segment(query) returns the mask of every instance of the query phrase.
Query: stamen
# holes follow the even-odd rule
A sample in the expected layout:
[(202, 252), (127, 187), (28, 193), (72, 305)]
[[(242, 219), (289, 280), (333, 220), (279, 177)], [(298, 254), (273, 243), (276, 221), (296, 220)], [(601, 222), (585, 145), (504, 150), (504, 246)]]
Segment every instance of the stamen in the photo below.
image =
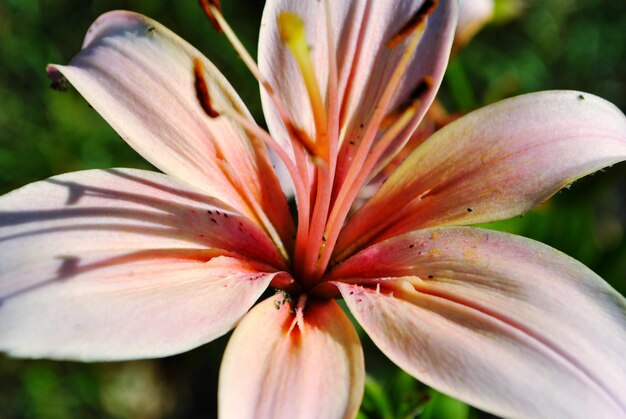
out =
[(296, 195), (296, 201), (298, 206), (299, 212), (304, 212), (301, 206), (310, 201), (305, 198), (307, 194), (304, 183), (292, 159), (287, 154), (285, 148), (278, 144), (271, 135), (256, 124), (245, 117), (237, 113), (223, 110), (222, 115), (231, 119), (238, 124), (252, 136), (257, 138), (264, 142), (280, 159), (283, 162), (293, 181)]
[[(370, 173), (387, 148), (410, 123), (419, 108), (422, 96), (418, 95), (409, 106), (407, 106), (401, 114), (383, 135), (373, 148), (359, 171), (351, 171), (344, 184), (340, 190), (329, 218), (325, 235), (329, 249), (333, 249), (340, 232), (340, 228), (362, 186), (363, 186), (368, 179)], [(323, 249), (318, 269), (320, 274), (325, 270), (331, 256), (330, 250)]]
[(369, 150), (379, 131), (385, 114), (389, 111), (388, 107), (391, 102), (392, 98), (404, 77), (414, 55), (418, 45), (426, 29), (426, 23), (418, 26), (417, 30), (410, 34), (410, 40), (402, 53), (396, 67), (388, 81), (378, 102), (375, 107), (356, 149), (349, 147), (351, 144), (344, 142), (342, 146), (342, 154), (345, 154), (340, 162), (341, 166), (337, 172), (343, 177), (335, 180), (337, 188), (341, 188), (350, 172), (355, 170), (359, 170), (365, 159)]
[(292, 159), (288, 156), (284, 147), (277, 143), (272, 136), (252, 121), (239, 114), (226, 111), (223, 115), (232, 119), (244, 128), (250, 135), (260, 139), (277, 155), (284, 164), (293, 182), (294, 186), (298, 220), (297, 227), (296, 244), (294, 254), (294, 259), (299, 260), (306, 251), (306, 245), (308, 237), (308, 231), (310, 208), (310, 203), (309, 192), (305, 183), (306, 179), (298, 172), (298, 168)]
[[(299, 176), (291, 175), (295, 183), (300, 178), (304, 186), (300, 194), (296, 194), (298, 209), (298, 228), (295, 253), (296, 258), (305, 251), (307, 240), (310, 215), (309, 197), (310, 191), (307, 162), (304, 149), (308, 152), (314, 152), (313, 142), (305, 136), (299, 135), (300, 131), (293, 121), (281, 99), (261, 73), (255, 61), (238, 38), (221, 13), (215, 2), (205, 1), (201, 5), (209, 11), (208, 15), (210, 19), (214, 18), (218, 25), (253, 76), (257, 79), (261, 87), (265, 90), (273, 104), (281, 120), (288, 131), (297, 170)], [(318, 154), (317, 150), (314, 154)]]
[(253, 198), (252, 192), (245, 182), (244, 183), (225, 159), (218, 159), (218, 165), (231, 184), (244, 199), (246, 202), (252, 209), (270, 238), (274, 243), (286, 262), (290, 260), (288, 252), (278, 232), (270, 220), (257, 200)]
[(362, 139), (346, 176), (340, 188), (327, 224), (326, 235), (328, 239), (327, 247), (322, 250), (316, 274), (321, 275), (327, 267), (339, 234), (341, 226), (350, 209), (351, 204), (377, 162), (385, 151), (408, 125), (416, 113), (423, 96), (434, 82), (431, 76), (424, 77), (410, 95), (412, 101), (408, 106), (378, 141), (371, 150), (370, 148), (383, 119), (382, 111), (390, 104), (391, 96), (398, 86), (423, 33), (423, 25), (420, 30), (412, 34), (410, 43), (405, 50), (401, 59), (386, 87)]
[[(221, 13), (219, 6), (219, 1), (209, 0), (200, 0), (203, 8), (207, 7), (209, 19), (215, 19), (220, 29), (225, 35), (248, 69), (257, 80), (262, 88), (264, 89), (272, 101), (283, 123), (289, 132), (289, 126), (296, 127), (292, 119), (289, 115), (284, 104), (266, 79), (262, 75), (255, 61), (238, 38)], [(296, 142), (305, 145), (299, 141), (299, 138), (295, 138)], [(299, 152), (294, 148), (294, 153), (297, 154)]]
[(204, 111), (209, 117), (213, 118), (217, 118), (220, 114), (213, 108), (209, 94), (207, 84), (204, 75), (202, 64), (199, 58), (194, 58), (194, 66), (193, 70), (194, 74), (194, 85), (198, 101)]
[[(409, 136), (399, 143), (397, 142), (393, 144), (393, 149), (390, 153), (388, 149), (386, 150), (388, 155), (383, 159), (377, 162), (376, 166), (371, 171), (366, 182), (366, 183), (373, 179), (377, 175), (388, 165), (403, 148), (411, 137)], [(414, 104), (419, 104), (428, 91), (432, 89), (434, 82), (433, 78), (430, 76), (425, 76), (410, 96), (411, 103), (406, 103), (406, 109)], [(431, 104), (431, 111), (433, 107)], [(396, 114), (392, 116), (398, 115)]]
[(304, 81), (308, 94), (312, 110), (316, 128), (316, 134), (317, 138), (315, 143), (324, 153), (323, 157), (327, 159), (328, 144), (327, 133), (328, 129), (326, 108), (323, 102), (319, 87), (315, 76), (314, 67), (311, 58), (310, 49), (307, 41), (304, 23), (300, 17), (293, 13), (287, 12), (281, 12), (278, 17), (278, 28), (282, 40), (291, 51), (298, 65)]
[[(286, 149), (275, 141), (273, 137), (254, 122), (237, 112), (227, 109), (217, 111), (211, 104), (210, 96), (208, 90), (201, 66), (197, 58), (194, 62), (194, 73), (196, 89), (196, 94), (201, 105), (209, 117), (213, 118), (223, 116), (231, 119), (250, 134), (251, 140), (258, 139), (265, 143), (269, 148), (273, 150), (284, 164), (294, 183), (295, 194), (298, 211), (298, 220), (297, 241), (300, 245), (300, 248), (296, 247), (296, 255), (305, 253), (305, 248), (301, 247), (307, 242), (310, 209), (309, 202), (308, 193), (304, 180), (293, 161), (287, 154)], [(225, 167), (221, 168), (226, 171), (227, 177), (232, 180), (234, 177), (232, 171)], [(310, 142), (303, 131), (300, 135)], [(284, 246), (279, 245), (284, 256)], [(270, 234), (273, 227), (266, 229)], [(260, 220), (264, 223), (263, 216), (259, 216)], [(241, 189), (246, 192), (246, 188)]]
[(302, 145), (307, 152), (311, 157), (317, 156), (319, 153), (318, 147), (316, 145), (309, 137), (304, 130), (299, 128), (291, 121), (287, 121), (286, 126), (291, 138)]
[[(334, 33), (331, 9), (330, 0), (325, 0), (326, 26), (328, 53), (329, 69), (327, 92), (329, 123), (328, 129), (329, 135), (329, 148), (330, 160), (335, 167), (336, 162), (338, 141), (340, 123), (339, 118), (338, 76), (337, 54), (334, 42)], [(334, 177), (334, 167), (331, 166), (331, 177)]]
[[(333, 174), (335, 169), (336, 141), (338, 134), (338, 118), (329, 120), (329, 113), (323, 100), (318, 82), (315, 75), (315, 70), (303, 20), (298, 15), (288, 12), (283, 12), (278, 15), (277, 22), (280, 37), (292, 54), (300, 71), (309, 99), (316, 131), (315, 150), (306, 149), (310, 154), (313, 150), (311, 161), (315, 164), (317, 178), (311, 199), (315, 202), (309, 228), (306, 250), (303, 260), (298, 260), (297, 265), (300, 270), (300, 274), (305, 284), (315, 280), (312, 276), (315, 271), (329, 209)], [(327, 88), (329, 106), (336, 115), (337, 104), (336, 89), (336, 73), (332, 32), (332, 25), (329, 4), (326, 0), (325, 5), (326, 10), (328, 53), (334, 56), (329, 57), (329, 80)], [(332, 144), (328, 132), (333, 132)]]
[(438, 0), (425, 0), (421, 6), (416, 12), (405, 24), (396, 35), (391, 38), (387, 43), (387, 47), (393, 48), (401, 43), (421, 26), (429, 15), (434, 11), (438, 4)]
[[(218, 160), (218, 164), (224, 174), (231, 184), (239, 193), (244, 199), (256, 215), (270, 237), (274, 242), (285, 260), (289, 261), (289, 256), (280, 236), (258, 202), (254, 199), (251, 191), (248, 187), (232, 169), (223, 158), (221, 151), (217, 147), (216, 149)], [(212, 105), (206, 81), (204, 77), (201, 61), (196, 57), (194, 60), (194, 86), (196, 91), (196, 95), (200, 104), (207, 115), (212, 118), (217, 118), (221, 114), (215, 110)], [(250, 130), (253, 124), (247, 121), (235, 112), (231, 112), (227, 110), (228, 116), (234, 119), (246, 129)], [(266, 141), (266, 143), (276, 149), (281, 149), (274, 142), (269, 133), (267, 135), (271, 141)], [(284, 158), (285, 154), (279, 155)]]
[(427, 75), (421, 79), (419, 83), (413, 90), (407, 99), (404, 104), (400, 105), (399, 108), (403, 108), (411, 106), (417, 101), (421, 101), (424, 95), (432, 88), (434, 84), (434, 80), (431, 76)]
[[(338, 188), (343, 188), (347, 178), (353, 179), (357, 177), (355, 171), (361, 171), (361, 168), (379, 131), (381, 123), (383, 119), (394, 94), (401, 82), (410, 63), (419, 42), (423, 34), (423, 29), (411, 35), (411, 40), (403, 52), (396, 67), (388, 81), (378, 102), (375, 106), (366, 128), (364, 130), (363, 135), (356, 148), (356, 150), (348, 149), (345, 156), (340, 163), (348, 168), (343, 167), (338, 173), (344, 174), (343, 178), (336, 180)], [(342, 146), (344, 150), (351, 145), (344, 142)], [(350, 181), (345, 187), (349, 187)]]
[(220, 0), (199, 0), (199, 4), (210, 22), (214, 28), (218, 33), (222, 33), (223, 31), (219, 22), (216, 18), (214, 12), (213, 14), (213, 9), (216, 9), (221, 12), (221, 7)]

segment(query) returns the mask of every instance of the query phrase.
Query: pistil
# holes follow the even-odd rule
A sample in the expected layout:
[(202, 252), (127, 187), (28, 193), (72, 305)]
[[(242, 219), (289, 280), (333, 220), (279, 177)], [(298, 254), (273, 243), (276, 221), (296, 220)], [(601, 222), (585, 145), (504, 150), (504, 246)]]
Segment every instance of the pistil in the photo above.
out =
[(316, 139), (315, 141), (316, 151), (315, 155), (323, 158), (328, 162), (328, 135), (327, 114), (326, 107), (323, 101), (315, 74), (305, 30), (304, 23), (300, 17), (293, 13), (287, 12), (281, 12), (278, 17), (278, 26), (280, 35), (282, 40), (291, 52), (299, 68), (308, 94), (316, 130)]
[[(309, 99), (316, 132), (315, 144), (316, 148), (315, 154), (311, 155), (312, 161), (315, 165), (317, 181), (312, 215), (303, 259), (297, 258), (296, 263), (296, 269), (305, 284), (310, 285), (316, 280), (313, 276), (322, 248), (325, 244), (325, 239), (323, 235), (329, 211), (331, 194), (335, 168), (338, 130), (338, 118), (328, 119), (329, 113), (323, 100), (316, 77), (303, 20), (298, 16), (289, 12), (281, 12), (278, 17), (278, 26), (281, 39), (289, 49), (299, 68)], [(336, 80), (337, 74), (329, 3), (325, 1), (327, 24), (327, 40), (330, 60), (328, 92), (329, 106), (336, 115), (337, 112)], [(332, 131), (332, 138), (328, 135)]]

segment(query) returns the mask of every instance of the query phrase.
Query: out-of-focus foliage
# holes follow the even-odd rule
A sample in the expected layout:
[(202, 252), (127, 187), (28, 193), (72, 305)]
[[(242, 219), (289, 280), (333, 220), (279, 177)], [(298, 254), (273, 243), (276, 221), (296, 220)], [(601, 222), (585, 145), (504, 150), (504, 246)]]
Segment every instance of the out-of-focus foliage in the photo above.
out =
[[(89, 24), (104, 11), (121, 8), (134, 10), (158, 19), (195, 45), (218, 65), (236, 88), (258, 120), (262, 121), (257, 85), (225, 40), (212, 31), (194, 0), (177, 2), (154, 0), (2, 0), (0, 10), (0, 193), (58, 173), (98, 167), (128, 167), (149, 168), (72, 89), (62, 94), (51, 90), (44, 71), (47, 62), (66, 63), (78, 50)], [(602, 96), (624, 109), (626, 105), (625, 79), (626, 68), (626, 11), (622, 2), (610, 0), (496, 0), (496, 19), (452, 60), (440, 98), (450, 111), (463, 112), (517, 94), (548, 89), (579, 89)], [(0, 418), (58, 418), (81, 417), (146, 418), (177, 417), (209, 418), (215, 416), (217, 372), (226, 337), (197, 350), (167, 359), (104, 364), (18, 360), (0, 356)], [(540, 240), (563, 251), (585, 263), (614, 285), (621, 292), (626, 294), (626, 166), (622, 164), (580, 181), (523, 217), (488, 225)], [(369, 376), (360, 418), (478, 418), (486, 415), (423, 386), (389, 362), (362, 334)], [(241, 2), (223, 1), (225, 13), (249, 50), (255, 51), (263, 0)]]

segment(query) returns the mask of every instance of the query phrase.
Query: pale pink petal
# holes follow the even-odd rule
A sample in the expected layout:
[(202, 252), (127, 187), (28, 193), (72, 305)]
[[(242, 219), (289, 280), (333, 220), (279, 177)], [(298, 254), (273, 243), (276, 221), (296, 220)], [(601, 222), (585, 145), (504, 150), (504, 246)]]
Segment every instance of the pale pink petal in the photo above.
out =
[(461, 45), (465, 44), (493, 17), (494, 11), (494, 0), (461, 0), (459, 7), (459, 19), (455, 36), (455, 45)]
[(244, 419), (249, 418), (354, 418), (363, 396), (364, 379), (363, 355), (358, 336), (351, 322), (334, 300), (309, 302), (305, 308), (302, 321), (292, 327), (295, 316), (289, 303), (282, 304), (283, 295), (279, 294), (255, 306), (235, 329), (227, 348), (221, 365), (218, 402), (220, 417)]
[[(388, 48), (387, 43), (419, 9), (424, 0), (392, 1), (330, 1), (334, 44), (338, 68), (338, 102), (342, 113), (343, 141), (354, 140), (361, 136), (366, 125), (403, 51), (403, 46)], [(310, 1), (270, 0), (266, 4), (263, 16), (259, 42), (259, 66), (262, 72), (286, 105), (297, 125), (311, 135), (315, 133), (314, 124), (307, 92), (300, 72), (291, 54), (280, 38), (277, 26), (277, 16), (285, 10), (299, 15), (304, 21), (320, 91), (326, 100), (329, 72), (329, 59), (324, 1)], [(441, 1), (435, 12), (429, 17), (427, 29), (394, 99), (390, 105), (389, 110), (404, 102), (424, 76), (433, 76), (434, 86), (424, 98), (421, 108), (407, 130), (413, 130), (434, 97), (446, 66), (456, 22), (456, 1)], [(268, 95), (262, 91), (262, 99), (267, 122), (272, 133), (280, 140), (286, 141), (286, 132)]]
[(390, 177), (371, 200), (367, 203), (349, 220), (340, 237), (336, 254), (345, 256), (372, 240), (378, 240), (427, 226), (482, 223), (510, 217), (524, 213), (576, 179), (602, 168), (626, 159), (626, 119), (623, 113), (613, 105), (593, 95), (570, 91), (553, 91), (526, 95), (504, 101), (473, 112), (441, 129), (416, 149)]
[(463, 227), (445, 227), (414, 232), (375, 245), (354, 256), (338, 267), (332, 276), (342, 281), (338, 286), (352, 313), (381, 350), (401, 367), (425, 383), (478, 407), (505, 417), (622, 417), (626, 415), (626, 362), (626, 301), (604, 281), (580, 263), (549, 247), (525, 238), (492, 231)]
[(173, 252), (116, 263), (109, 254), (93, 254), (72, 260), (72, 266), (49, 281), (0, 299), (0, 350), (15, 356), (86, 360), (111, 360), (162, 357), (186, 351), (208, 342), (228, 332), (262, 294), (276, 273), (260, 272), (253, 263), (222, 256), (207, 261), (190, 259)]
[(256, 200), (284, 238), (290, 236), (290, 218), (287, 206), (263, 146), (246, 135), (245, 131), (226, 117), (210, 119), (199, 105), (194, 86), (193, 60), (198, 57), (202, 62), (213, 107), (218, 111), (227, 109), (250, 118), (248, 111), (234, 90), (219, 71), (198, 51), (163, 26), (143, 16), (129, 12), (115, 11), (101, 16), (89, 29), (81, 51), (68, 66), (50, 66), (48, 71), (54, 75), (60, 71), (118, 133), (127, 142), (149, 161), (163, 171), (226, 203), (254, 220), (258, 220), (257, 211), (253, 211), (248, 199)]
[(206, 342), (228, 331), (249, 308), (268, 285), (274, 274), (284, 263), (273, 243), (254, 223), (219, 201), (197, 193), (167, 175), (130, 169), (113, 169), (71, 173), (28, 185), (0, 198), (0, 350), (19, 356), (106, 360), (162, 356), (186, 350)]
[(128, 169), (94, 170), (65, 174), (25, 186), (0, 198), (0, 295), (52, 278), (59, 269), (69, 260), (93, 253), (103, 256), (154, 250), (183, 249), (195, 250), (218, 249), (221, 253), (228, 252), (281, 268), (284, 262), (273, 243), (255, 224), (220, 201), (195, 192), (184, 184), (166, 175), (152, 172)]

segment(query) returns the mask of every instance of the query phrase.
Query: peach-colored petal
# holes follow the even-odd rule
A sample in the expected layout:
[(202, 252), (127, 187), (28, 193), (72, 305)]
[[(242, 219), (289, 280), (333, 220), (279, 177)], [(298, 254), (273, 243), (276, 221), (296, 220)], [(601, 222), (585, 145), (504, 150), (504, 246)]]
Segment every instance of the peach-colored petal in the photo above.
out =
[(518, 236), (467, 227), (445, 227), (409, 233), (372, 246), (344, 262), (332, 276), (342, 281), (338, 286), (350, 310), (381, 350), (401, 367), (425, 383), (483, 409), (507, 417), (621, 417), (626, 415), (626, 362), (626, 301), (604, 281), (580, 263), (547, 246)]
[(626, 119), (623, 113), (613, 105), (591, 94), (569, 91), (552, 91), (526, 95), (504, 101), (471, 113), (444, 127), (416, 149), (392, 175), (374, 196), (349, 220), (340, 237), (336, 255), (344, 256), (363, 246), (371, 239), (378, 240), (427, 226), (482, 223), (507, 218), (524, 213), (576, 179), (604, 167), (626, 159)]
[[(0, 292), (4, 292), (6, 286), (24, 287), (25, 282), (33, 284), (52, 276), (62, 266), (64, 258), (80, 257), (90, 252), (105, 253), (116, 253), (172, 249), (206, 250), (213, 249), (236, 254), (281, 268), (284, 263), (273, 243), (255, 224), (220, 201), (195, 192), (184, 184), (166, 175), (147, 171), (127, 169), (94, 170), (65, 174), (25, 186), (0, 198), (0, 276)], [(30, 270), (35, 264), (42, 267), (40, 274), (20, 275), (21, 270)]]
[(190, 349), (226, 333), (263, 292), (283, 262), (273, 243), (254, 223), (219, 201), (194, 192), (183, 184), (166, 175), (130, 169), (113, 169), (70, 173), (27, 185), (0, 198), (0, 349), (19, 356), (104, 360), (162, 356)]
[(160, 24), (136, 13), (117, 11), (102, 15), (89, 29), (81, 52), (66, 66), (49, 66), (49, 72), (56, 73), (60, 71), (119, 134), (127, 142), (149, 161), (164, 172), (192, 185), (203, 192), (218, 198), (252, 219), (258, 221), (257, 212), (249, 200), (256, 201), (284, 238), (291, 235), (289, 211), (263, 146), (246, 135), (245, 131), (226, 117), (210, 119), (199, 105), (194, 87), (193, 60), (199, 57), (203, 66), (213, 107), (218, 111), (226, 109), (251, 118), (243, 103), (221, 73), (198, 51)]
[[(406, 23), (422, 5), (423, 0), (363, 1), (336, 1), (330, 0), (333, 36), (338, 68), (338, 101), (342, 115), (342, 126), (346, 128), (344, 141), (353, 140), (363, 134), (364, 126), (373, 112), (392, 73), (404, 50), (402, 46), (391, 48), (386, 44)], [(289, 11), (299, 15), (304, 21), (320, 90), (326, 101), (329, 73), (329, 59), (324, 1), (269, 0), (265, 5), (259, 41), (259, 67), (286, 105), (297, 125), (311, 135), (315, 133), (313, 118), (307, 92), (295, 61), (281, 40), (276, 21), (280, 12)], [(405, 101), (424, 76), (433, 76), (434, 86), (424, 98), (422, 106), (408, 129), (414, 128), (434, 97), (446, 66), (456, 22), (456, 1), (442, 0), (434, 13), (429, 17), (427, 29), (394, 99), (389, 107), (389, 112)], [(286, 141), (286, 133), (271, 101), (266, 93), (262, 91), (263, 104), (270, 131), (280, 140)]]
[(257, 305), (236, 328), (226, 350), (220, 372), (219, 394), (218, 405), (220, 417), (241, 419), (250, 418), (354, 418), (362, 398), (364, 382), (363, 356), (358, 336), (350, 321), (335, 301), (314, 301), (307, 304), (300, 322), (292, 327), (292, 323), (296, 317), (289, 303), (281, 304), (283, 296), (279, 294)]
[(260, 271), (252, 262), (221, 256), (205, 261), (174, 252), (115, 261), (111, 254), (98, 253), (76, 258), (59, 256), (59, 262), (65, 261), (56, 278), (0, 299), (0, 350), (15, 356), (86, 360), (111, 360), (161, 357), (183, 352), (208, 342), (228, 332), (260, 296), (276, 274)]

